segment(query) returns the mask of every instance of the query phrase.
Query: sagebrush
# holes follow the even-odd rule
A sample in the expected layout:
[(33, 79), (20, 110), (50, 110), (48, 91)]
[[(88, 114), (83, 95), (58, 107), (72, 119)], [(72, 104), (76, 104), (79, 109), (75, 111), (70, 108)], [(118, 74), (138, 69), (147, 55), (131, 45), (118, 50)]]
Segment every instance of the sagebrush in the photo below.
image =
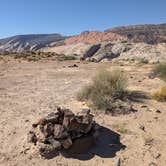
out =
[(166, 62), (162, 63), (161, 63), (157, 65), (154, 69), (154, 71), (155, 75), (156, 75), (165, 81), (166, 81)]
[(98, 109), (106, 109), (110, 107), (111, 101), (115, 96), (117, 97), (121, 92), (125, 91), (125, 90), (127, 86), (127, 79), (124, 73), (119, 69), (115, 69), (111, 71), (110, 71), (103, 69), (104, 70), (100, 70), (92, 80), (92, 82), (91, 84), (84, 87), (79, 91), (77, 95), (77, 99), (81, 101), (90, 101), (94, 107), (95, 107)]

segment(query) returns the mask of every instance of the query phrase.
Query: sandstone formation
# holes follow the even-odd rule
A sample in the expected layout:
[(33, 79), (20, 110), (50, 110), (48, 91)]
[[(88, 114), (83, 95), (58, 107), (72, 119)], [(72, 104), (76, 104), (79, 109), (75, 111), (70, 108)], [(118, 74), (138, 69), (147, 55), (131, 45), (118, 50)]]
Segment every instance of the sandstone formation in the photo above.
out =
[(85, 31), (87, 32), (82, 32), (81, 34), (68, 38), (65, 39), (64, 42), (66, 45), (73, 44), (82, 43), (91, 44), (95, 44), (100, 43), (104, 41), (108, 41), (121, 40), (126, 40), (127, 38), (115, 33), (109, 32), (108, 32), (92, 31)]
[[(75, 45), (80, 44), (86, 44), (84, 45), (90, 44), (94, 45), (95, 44), (101, 44), (102, 42), (115, 41), (123, 41), (138, 42), (142, 42), (150, 44), (162, 43), (166, 43), (166, 24), (155, 24), (157, 25), (150, 24), (144, 25), (135, 25), (113, 28), (103, 31), (87, 31), (83, 32), (80, 34), (72, 36), (68, 36), (68, 37), (58, 34), (30, 35), (20, 35), (8, 38), (2, 39), (0, 39), (0, 52), (6, 52), (4, 51), (15, 52), (19, 52), (27, 50), (35, 51), (38, 50), (48, 50), (52, 52), (55, 50), (59, 49), (59, 50), (65, 48), (63, 47), (59, 47), (60, 46), (66, 46), (65, 50), (66, 49), (68, 48), (68, 45), (72, 45), (74, 50)], [(57, 46), (58, 48), (56, 49)]]
[(151, 44), (153, 44), (162, 42), (166, 42), (166, 24), (146, 24), (144, 25), (134, 25), (118, 27), (109, 29), (110, 30), (106, 30), (106, 32), (112, 32), (121, 35), (126, 36), (128, 39), (129, 40), (133, 42), (143, 42)]
[(166, 43), (162, 43), (155, 45), (151, 45), (143, 43), (135, 43), (137, 44), (132, 44), (132, 45), (131, 49), (125, 52), (121, 53), (119, 57), (116, 59), (117, 61), (120, 60), (146, 60), (151, 63), (162, 62), (162, 61), (166, 61)]
[(59, 54), (63, 54), (69, 56), (71, 55), (76, 57), (77, 58), (82, 58), (91, 61), (99, 62), (105, 59), (108, 61), (113, 60), (134, 60), (139, 61), (143, 59), (148, 60), (148, 61), (154, 63), (152, 62), (165, 61), (166, 59), (166, 54), (165, 56), (166, 50), (166, 43), (159, 43), (154, 45), (143, 43), (124, 42), (120, 41), (119, 42), (115, 41), (114, 42), (108, 41), (110, 42), (103, 42), (99, 44), (87, 44), (81, 43), (74, 45), (69, 45), (56, 47), (49, 49), (45, 50), (47, 53), (47, 51), (51, 51), (55, 52)]

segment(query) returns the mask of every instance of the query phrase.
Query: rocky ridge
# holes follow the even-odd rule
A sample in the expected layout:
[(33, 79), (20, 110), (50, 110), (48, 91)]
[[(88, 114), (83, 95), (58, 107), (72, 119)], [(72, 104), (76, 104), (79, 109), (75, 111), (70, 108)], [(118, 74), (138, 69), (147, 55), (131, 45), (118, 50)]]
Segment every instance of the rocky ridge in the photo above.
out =
[(32, 50), (35, 51), (40, 49), (44, 47), (47, 47), (48, 44), (54, 41), (59, 41), (64, 39), (65, 37), (59, 34), (43, 34), (39, 35), (33, 34), (35, 35), (20, 35), (7, 38), (3, 39), (0, 39), (0, 52), (7, 52), (5, 51), (12, 52), (19, 52), (27, 50), (32, 51)]
[(142, 42), (150, 44), (160, 43), (162, 42), (166, 42), (166, 24), (146, 24), (142, 25), (134, 25), (118, 27), (109, 29), (104, 32), (112, 32), (117, 34), (122, 35), (128, 38), (128, 40), (132, 41), (133, 42)]
[(112, 60), (137, 60), (135, 61), (148, 60), (149, 62), (153, 62), (166, 61), (166, 43), (160, 43), (152, 45), (151, 44), (143, 43), (139, 43), (116, 41), (112, 42), (108, 41), (110, 42), (103, 42), (99, 44), (88, 44), (80, 43), (73, 45), (68, 45), (56, 47), (49, 49), (44, 50), (44, 51), (49, 52), (49, 51), (58, 53), (59, 54), (64, 54), (68, 56), (74, 56), (77, 58), (86, 59), (84, 60), (99, 62), (105, 60), (109, 61)]
[(166, 24), (147, 24), (143, 25), (136, 25), (126, 26), (114, 28), (109, 29), (102, 32), (98, 31), (85, 31), (80, 34), (66, 37), (59, 34), (31, 35), (21, 35), (3, 39), (0, 39), (0, 52), (8, 51), (11, 52), (20, 52), (26, 50), (35, 51), (44, 50), (46, 49), (50, 51), (54, 51), (55, 48), (61, 46), (76, 45), (81, 43), (86, 44), (99, 44), (103, 42), (114, 41), (123, 41), (138, 42), (142, 42), (150, 44), (162, 43), (166, 43)]

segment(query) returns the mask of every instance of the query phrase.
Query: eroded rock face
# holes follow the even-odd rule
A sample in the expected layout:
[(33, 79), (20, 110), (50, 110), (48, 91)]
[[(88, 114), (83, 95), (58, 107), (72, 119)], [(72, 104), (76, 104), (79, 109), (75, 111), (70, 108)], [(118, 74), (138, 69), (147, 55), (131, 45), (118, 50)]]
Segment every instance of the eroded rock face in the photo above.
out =
[(165, 43), (166, 41), (166, 24), (146, 24), (144, 25), (133, 25), (120, 27), (112, 28), (106, 31), (106, 32), (110, 32), (125, 36), (131, 41), (134, 42), (144, 42), (149, 44), (153, 44), (163, 42)]
[(42, 156), (46, 156), (53, 152), (58, 152), (63, 149), (66, 149), (70, 151), (69, 149), (71, 148), (71, 151), (77, 151), (77, 147), (79, 152), (81, 147), (82, 141), (83, 143), (83, 147), (85, 147), (83, 151), (84, 153), (85, 149), (86, 149), (91, 147), (94, 143), (96, 138), (95, 131), (95, 123), (93, 120), (93, 115), (91, 114), (89, 109), (84, 109), (79, 113), (76, 116), (71, 110), (63, 108), (57, 108), (56, 112), (49, 113), (46, 117), (39, 119), (38, 123), (33, 123), (32, 128), (28, 134), (28, 142), (31, 143), (35, 143), (33, 144), (38, 146), (39, 152)]

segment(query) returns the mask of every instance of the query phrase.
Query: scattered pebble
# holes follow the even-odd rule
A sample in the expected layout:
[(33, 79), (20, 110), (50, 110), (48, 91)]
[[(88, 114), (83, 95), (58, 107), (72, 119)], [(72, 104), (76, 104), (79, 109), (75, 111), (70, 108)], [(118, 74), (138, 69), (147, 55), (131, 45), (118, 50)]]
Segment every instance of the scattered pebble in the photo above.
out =
[(155, 120), (158, 120), (158, 117), (154, 117)]
[(118, 158), (117, 159), (115, 162), (115, 166), (120, 166), (121, 164), (121, 160), (122, 159)]
[(157, 166), (157, 164), (153, 162), (149, 163), (149, 166)]
[(162, 155), (160, 153), (156, 152), (152, 154), (152, 157), (156, 159), (157, 159)]
[(156, 113), (161, 113), (161, 111), (160, 110), (156, 110)]
[(69, 67), (78, 67), (78, 65), (74, 64), (72, 65), (67, 66)]
[(141, 105), (141, 108), (147, 108), (149, 106), (145, 105)]
[(143, 125), (139, 124), (139, 128), (144, 131), (145, 131), (145, 127)]

